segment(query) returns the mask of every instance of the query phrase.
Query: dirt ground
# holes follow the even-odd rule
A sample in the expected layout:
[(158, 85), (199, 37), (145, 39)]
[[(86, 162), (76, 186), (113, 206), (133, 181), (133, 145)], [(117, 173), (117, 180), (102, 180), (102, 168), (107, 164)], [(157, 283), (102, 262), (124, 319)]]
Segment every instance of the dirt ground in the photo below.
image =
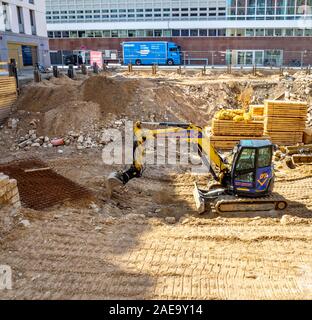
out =
[[(59, 174), (85, 187), (93, 193), (94, 200), (78, 203), (67, 202), (39, 211), (23, 208), (16, 214), (1, 208), (0, 231), (0, 264), (11, 265), (13, 278), (12, 290), (0, 290), (0, 299), (312, 299), (312, 165), (305, 165), (290, 169), (280, 163), (276, 163), (276, 178), (275, 191), (288, 199), (289, 207), (282, 213), (274, 211), (232, 216), (219, 216), (214, 211), (200, 217), (195, 211), (191, 192), (195, 178), (182, 167), (152, 166), (146, 169), (142, 178), (133, 180), (119, 193), (115, 192), (111, 200), (106, 196), (105, 177), (112, 171), (121, 167), (104, 165), (100, 148), (79, 150), (72, 146), (62, 147), (63, 153), (59, 153), (57, 148), (38, 148), (33, 151), (11, 150), (5, 144), (0, 144), (2, 162), (33, 157), (39, 158)], [(170, 104), (167, 109), (178, 108), (180, 100), (176, 97), (165, 100), (164, 85), (159, 83), (164, 75), (160, 74), (153, 80), (139, 75), (125, 75), (133, 88), (153, 88), (147, 98), (160, 105), (157, 117), (165, 110), (157, 98)], [(135, 96), (125, 87), (123, 93), (125, 98), (122, 103), (124, 110), (129, 108), (128, 118), (133, 119), (141, 108), (148, 108), (147, 101), (143, 99), (143, 106), (138, 102), (143, 96)], [(95, 118), (103, 117), (105, 122), (105, 102), (86, 94), (86, 83), (81, 80), (78, 93), (85, 95), (84, 107), (90, 99)], [(214, 79), (207, 79), (218, 87), (230, 80), (232, 88), (239, 88), (249, 76), (243, 76), (238, 79)], [(267, 91), (272, 95), (277, 94), (282, 87), (276, 76), (269, 76)], [(33, 112), (41, 110), (40, 106), (27, 101), (27, 93), (18, 101), (17, 110), (28, 110), (32, 104)], [(195, 76), (191, 79), (174, 77), (175, 85), (191, 81), (201, 88), (202, 78)], [(200, 116), (201, 120), (208, 107), (215, 111), (219, 106), (219, 102), (209, 106), (201, 95), (196, 103), (206, 107)], [(40, 126), (40, 130), (63, 134), (64, 124), (59, 125), (59, 133), (51, 120), (48, 127)], [(33, 114), (25, 120), (20, 114), (20, 130), (24, 131)], [(5, 127), (1, 136), (3, 141), (11, 136), (14, 141), (15, 135)], [(252, 81), (260, 81), (264, 98), (266, 90), (263, 77), (259, 76)], [(47, 93), (44, 112), (53, 112), (53, 106), (49, 104)], [(195, 108), (189, 114), (181, 110), (178, 118), (191, 118)], [(108, 82), (114, 85), (119, 75), (114, 75)], [(175, 223), (170, 223), (165, 217), (175, 217)], [(115, 101), (109, 100), (110, 112), (114, 111), (111, 107)], [(155, 91), (164, 90), (159, 96), (155, 96)], [(20, 223), (25, 220), (30, 222), (26, 225)], [(132, 109), (134, 102), (137, 109)], [(232, 93), (231, 99), (236, 100)]]

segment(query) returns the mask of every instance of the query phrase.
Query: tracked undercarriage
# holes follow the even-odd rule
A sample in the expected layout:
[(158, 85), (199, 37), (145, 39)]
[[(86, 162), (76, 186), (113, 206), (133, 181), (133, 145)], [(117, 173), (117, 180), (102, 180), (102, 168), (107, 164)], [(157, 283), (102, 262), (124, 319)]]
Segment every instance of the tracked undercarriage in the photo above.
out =
[(249, 212), (253, 212), (277, 210), (282, 210), (286, 209), (287, 205), (287, 201), (281, 196), (279, 194), (273, 193), (266, 196), (258, 197), (240, 197), (237, 195), (228, 195), (224, 188), (219, 188), (211, 190), (207, 190), (199, 189), (194, 182), (195, 186), (193, 190), (193, 194), (197, 210), (201, 214), (211, 210), (211, 203), (215, 208), (216, 212), (219, 214), (232, 213)]

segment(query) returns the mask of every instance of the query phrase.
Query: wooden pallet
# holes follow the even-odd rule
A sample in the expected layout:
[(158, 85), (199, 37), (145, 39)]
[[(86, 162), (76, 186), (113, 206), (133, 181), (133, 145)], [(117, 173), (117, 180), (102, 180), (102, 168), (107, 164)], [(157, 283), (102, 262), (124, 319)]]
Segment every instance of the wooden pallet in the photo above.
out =
[(264, 105), (250, 105), (250, 107), (249, 107), (252, 117), (262, 117), (264, 114)]
[(306, 119), (307, 115), (307, 104), (306, 102), (296, 101), (291, 101), (265, 100), (264, 103), (264, 116), (269, 117), (274, 117), (297, 118), (301, 118)]
[(291, 145), (286, 147), (287, 156), (288, 155), (292, 155), (302, 153), (307, 153), (312, 154), (312, 144), (309, 144), (305, 145)]
[(210, 137), (210, 141), (213, 146), (218, 149), (227, 150), (233, 149), (234, 146), (238, 144), (240, 140), (251, 139), (259, 140), (270, 139), (268, 136), (262, 136), (258, 137), (250, 136), (219, 136), (211, 135)]
[(213, 119), (212, 121), (212, 125), (211, 130), (214, 136), (220, 136), (262, 136), (263, 134), (264, 125), (262, 121), (251, 121), (247, 122), (243, 121), (236, 122), (231, 120), (221, 120)]
[(291, 145), (295, 144), (300, 143), (303, 141), (303, 132), (292, 132), (286, 131), (288, 132), (265, 131), (264, 134), (270, 137), (270, 140), (274, 143), (280, 145)]
[(302, 118), (288, 118), (278, 117), (280, 118), (272, 117), (266, 117), (264, 123), (264, 130), (266, 131), (287, 132), (295, 132), (293, 131), (302, 132), (305, 128), (305, 122), (306, 120)]
[(303, 133), (303, 143), (308, 144), (312, 143), (312, 129), (306, 128)]
[(293, 163), (298, 164), (312, 163), (312, 155), (310, 155), (296, 154), (292, 156)]
[(15, 102), (17, 96), (16, 87), (16, 81), (14, 77), (4, 76), (0, 76), (0, 123), (3, 123), (4, 119), (8, 117), (9, 113), (10, 113), (12, 104)]

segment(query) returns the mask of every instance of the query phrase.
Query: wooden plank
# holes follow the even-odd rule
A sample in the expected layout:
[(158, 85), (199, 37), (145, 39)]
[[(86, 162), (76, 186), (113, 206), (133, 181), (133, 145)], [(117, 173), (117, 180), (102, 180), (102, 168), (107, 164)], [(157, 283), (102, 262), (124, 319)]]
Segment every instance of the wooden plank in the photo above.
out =
[(312, 129), (306, 128), (303, 133), (303, 142), (306, 144), (312, 143)]
[(308, 153), (312, 153), (312, 144), (308, 144), (310, 145), (291, 146), (287, 146), (286, 149), (287, 154), (290, 155), (296, 154), (301, 152)]
[(306, 119), (307, 115), (307, 104), (306, 102), (296, 101), (291, 101), (285, 100), (287, 101), (264, 100), (264, 115), (266, 116), (273, 117), (298, 118), (302, 118)]
[(251, 139), (256, 140), (261, 140), (270, 139), (270, 137), (266, 136), (257, 137), (253, 136), (217, 136), (211, 135), (210, 137), (210, 141), (212, 145), (216, 148), (226, 150), (232, 149), (235, 145), (237, 145), (240, 140), (247, 140)]
[(299, 118), (284, 118), (266, 117), (264, 123), (264, 130), (266, 131), (270, 131), (289, 132), (298, 131), (302, 132), (305, 128), (305, 119)]
[(265, 135), (271, 136), (270, 137), (271, 141), (274, 143), (281, 145), (290, 145), (298, 143), (301, 143), (303, 139), (303, 133), (301, 132), (269, 132), (265, 131)]
[(213, 135), (220, 136), (251, 136), (249, 135), (257, 136), (261, 136), (263, 135), (263, 131), (264, 125), (262, 121), (251, 121), (247, 122), (243, 121), (236, 122), (231, 120), (221, 120), (213, 119), (212, 122), (212, 126), (211, 130), (213, 134)]
[(292, 156), (292, 159), (295, 164), (302, 163), (300, 164), (308, 163), (312, 163), (312, 155), (304, 155), (300, 154), (296, 154)]
[(260, 117), (264, 115), (264, 105), (250, 105), (250, 107), (249, 107), (252, 117), (257, 117), (261, 116)]
[(26, 173), (33, 172), (42, 171), (51, 170), (51, 167), (45, 167), (43, 168), (39, 168), (25, 169), (24, 172)]
[(210, 141), (231, 141), (238, 140), (251, 139), (262, 140), (271, 138), (267, 135), (261, 136), (220, 136), (212, 135), (208, 138), (210, 138)]

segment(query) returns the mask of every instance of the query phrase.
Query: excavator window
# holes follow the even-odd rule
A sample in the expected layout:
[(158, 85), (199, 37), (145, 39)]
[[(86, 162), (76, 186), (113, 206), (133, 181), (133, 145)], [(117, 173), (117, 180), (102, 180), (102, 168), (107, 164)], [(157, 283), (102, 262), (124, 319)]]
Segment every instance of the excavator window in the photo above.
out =
[(251, 170), (255, 168), (255, 161), (256, 153), (256, 149), (252, 148), (244, 148), (241, 152), (236, 164), (236, 171), (238, 172), (240, 171)]
[(260, 168), (267, 167), (271, 165), (272, 151), (272, 149), (270, 145), (269, 147), (265, 147), (261, 148), (258, 149), (258, 160), (257, 167)]

